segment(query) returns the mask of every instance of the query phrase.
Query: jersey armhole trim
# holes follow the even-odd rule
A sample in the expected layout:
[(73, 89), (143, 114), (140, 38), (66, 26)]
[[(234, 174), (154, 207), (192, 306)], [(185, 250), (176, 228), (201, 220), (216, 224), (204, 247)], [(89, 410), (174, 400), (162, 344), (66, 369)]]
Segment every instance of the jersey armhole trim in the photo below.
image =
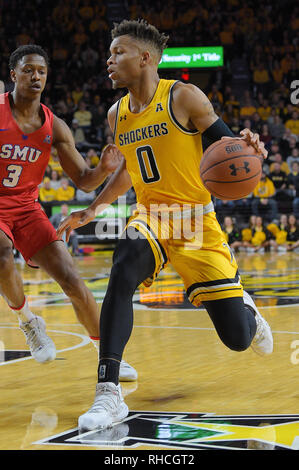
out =
[(188, 135), (193, 135), (200, 134), (200, 131), (196, 130), (191, 130), (186, 128), (179, 123), (174, 114), (172, 107), (173, 91), (174, 87), (179, 81), (180, 80), (176, 80), (172, 85), (169, 92), (168, 103), (168, 112), (171, 119), (171, 120), (176, 127), (184, 133)]
[(115, 140), (117, 128), (119, 113), (120, 105), (122, 98), (121, 98), (118, 100), (116, 114), (115, 119), (113, 135), (113, 140), (115, 144)]
[(43, 126), (46, 121), (47, 117), (49, 118), (50, 124), (52, 130), (53, 132), (54, 115), (54, 114), (47, 106), (42, 103), (41, 102), (41, 107), (43, 111), (45, 120), (42, 126)]

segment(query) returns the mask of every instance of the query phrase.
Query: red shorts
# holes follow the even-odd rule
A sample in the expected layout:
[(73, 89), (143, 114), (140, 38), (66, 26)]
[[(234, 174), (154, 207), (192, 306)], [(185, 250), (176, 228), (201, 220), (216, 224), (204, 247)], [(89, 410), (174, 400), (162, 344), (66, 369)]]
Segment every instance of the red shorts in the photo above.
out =
[(59, 240), (55, 230), (39, 203), (34, 201), (24, 204), (24, 201), (20, 201), (16, 196), (7, 198), (4, 196), (0, 196), (0, 228), (12, 241), (14, 246), (22, 255), (27, 263), (40, 249), (54, 241)]

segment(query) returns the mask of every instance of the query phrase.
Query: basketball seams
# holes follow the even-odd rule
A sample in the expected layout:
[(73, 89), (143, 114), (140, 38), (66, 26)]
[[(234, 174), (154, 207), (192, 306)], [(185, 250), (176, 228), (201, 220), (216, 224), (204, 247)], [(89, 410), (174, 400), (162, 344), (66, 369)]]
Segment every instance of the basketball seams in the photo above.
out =
[[(216, 142), (209, 147), (208, 148), (205, 152), (204, 155), (205, 159), (210, 153), (210, 152), (214, 151), (217, 147), (223, 144), (225, 142), (222, 140), (217, 143)], [(227, 143), (231, 142), (232, 141), (227, 141)], [(235, 140), (234, 141), (235, 143)]]
[(228, 183), (233, 184), (242, 182), (247, 181), (251, 179), (257, 177), (255, 176), (261, 175), (262, 171), (260, 169), (260, 171), (253, 175), (247, 178), (241, 179), (242, 180), (226, 181), (221, 181), (209, 179), (210, 180), (205, 180), (205, 183), (211, 182), (215, 183), (226, 184)]
[(247, 144), (243, 139), (233, 138), (229, 138), (215, 143), (210, 146), (204, 154), (200, 164), (200, 176), (203, 184), (210, 194), (220, 199), (235, 200), (245, 197), (252, 191), (260, 179), (262, 174), (262, 157), (252, 146)]
[(242, 157), (245, 158), (250, 158), (254, 157), (259, 159), (260, 161), (260, 156), (259, 158), (258, 154), (254, 155), (249, 155), (251, 154), (245, 155), (243, 154), (239, 155), (241, 154), (235, 156), (231, 156), (225, 159), (215, 163), (214, 164), (210, 166), (202, 172), (201, 171), (201, 176), (202, 176), (209, 170), (220, 164), (227, 162), (227, 161)]

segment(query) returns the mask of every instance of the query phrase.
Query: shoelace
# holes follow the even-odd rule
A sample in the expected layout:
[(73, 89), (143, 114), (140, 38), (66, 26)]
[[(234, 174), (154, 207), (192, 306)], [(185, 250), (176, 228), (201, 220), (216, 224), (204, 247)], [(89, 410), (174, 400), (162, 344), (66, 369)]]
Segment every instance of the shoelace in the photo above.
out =
[[(47, 344), (46, 338), (44, 336), (43, 332), (40, 327), (38, 323), (36, 321), (34, 326), (30, 326), (30, 322), (27, 322), (29, 323), (21, 326), (21, 327), (25, 334), (27, 338), (27, 339), (26, 343), (32, 346), (33, 350), (36, 350)], [(36, 334), (40, 332), (40, 335)]]
[(131, 369), (132, 367), (127, 363), (123, 360), (122, 359), (121, 364), (122, 369), (126, 368)]
[(262, 319), (258, 316), (256, 316), (257, 325), (257, 329), (256, 334), (254, 340), (256, 344), (258, 342), (265, 338), (265, 334), (264, 325)]
[[(92, 412), (96, 412), (103, 409), (106, 411), (114, 408), (117, 403), (119, 400), (119, 395), (117, 391), (112, 391), (109, 386), (108, 387), (105, 383), (100, 385), (102, 386), (97, 389), (97, 394), (94, 404), (92, 406), (89, 411)], [(100, 392), (101, 392), (99, 395), (98, 394)]]

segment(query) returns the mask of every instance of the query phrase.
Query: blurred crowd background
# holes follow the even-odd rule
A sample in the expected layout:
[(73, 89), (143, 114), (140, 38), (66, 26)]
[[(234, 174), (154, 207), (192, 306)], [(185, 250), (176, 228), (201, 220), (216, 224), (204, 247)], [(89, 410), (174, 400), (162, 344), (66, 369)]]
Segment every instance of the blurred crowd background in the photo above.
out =
[[(223, 69), (199, 71), (171, 71), (160, 73), (161, 78), (173, 78), (195, 83), (207, 94), (217, 112), (236, 134), (246, 127), (258, 132), (269, 153), (264, 165), (262, 179), (251, 195), (239, 201), (214, 200), (217, 216), (231, 246), (236, 250), (290, 250), (298, 247), (299, 195), (299, 122), (298, 116), (299, 88), (299, 10), (298, 3), (291, 0), (282, 1), (264, 0), (262, 6), (259, 1), (225, 0), (153, 0), (149, 2), (143, 0), (119, 1), (71, 0), (44, 1), (0, 0), (0, 80), (5, 91), (14, 89), (9, 77), (8, 60), (10, 55), (19, 45), (33, 43), (41, 45), (49, 54), (50, 66), (47, 85), (42, 100), (54, 113), (66, 121), (71, 129), (78, 149), (92, 168), (98, 164), (103, 147), (114, 140), (106, 119), (107, 109), (127, 91), (113, 90), (105, 68), (111, 40), (110, 31), (114, 23), (126, 18), (144, 18), (169, 35), (168, 46), (223, 46), (225, 62)], [(53, 201), (87, 203), (101, 190), (87, 194), (76, 189), (63, 172), (54, 148), (40, 191), (40, 200), (48, 214)], [(129, 202), (134, 202), (134, 192), (130, 191)]]

